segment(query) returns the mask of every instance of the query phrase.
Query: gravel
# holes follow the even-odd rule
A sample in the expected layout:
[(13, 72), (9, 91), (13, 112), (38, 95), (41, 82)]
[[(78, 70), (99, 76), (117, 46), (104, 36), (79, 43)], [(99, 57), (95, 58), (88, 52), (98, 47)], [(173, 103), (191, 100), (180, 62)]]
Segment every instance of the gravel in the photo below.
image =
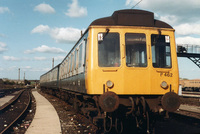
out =
[(47, 94), (46, 94), (42, 92), (38, 92), (42, 95), (53, 105), (57, 112), (60, 120), (62, 132), (62, 134), (92, 134), (97, 133), (97, 127), (95, 126), (84, 116), (75, 112), (71, 105), (64, 101), (54, 96)]
[[(42, 95), (53, 105), (57, 112), (59, 117), (62, 131), (62, 134), (91, 134), (98, 133), (97, 127), (92, 124), (86, 117), (80, 114), (76, 113), (72, 106), (66, 102), (54, 96), (39, 91), (40, 94)], [(12, 131), (9, 132), (12, 134), (24, 134), (30, 125), (34, 116), (36, 108), (36, 104), (35, 99), (32, 95), (32, 103), (27, 112), (26, 111), (26, 115), (18, 121), (19, 122), (15, 124), (11, 127), (13, 128)], [(192, 105), (196, 106), (200, 106), (200, 99), (196, 98), (185, 98), (181, 97), (181, 103), (184, 104)]]

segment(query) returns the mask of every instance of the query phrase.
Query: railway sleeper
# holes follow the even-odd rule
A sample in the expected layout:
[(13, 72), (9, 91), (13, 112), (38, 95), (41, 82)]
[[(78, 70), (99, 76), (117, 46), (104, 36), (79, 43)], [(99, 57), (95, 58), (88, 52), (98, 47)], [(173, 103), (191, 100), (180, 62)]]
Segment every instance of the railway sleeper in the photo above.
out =
[(99, 110), (96, 108), (81, 108), (81, 111), (85, 114), (89, 112), (97, 112)]

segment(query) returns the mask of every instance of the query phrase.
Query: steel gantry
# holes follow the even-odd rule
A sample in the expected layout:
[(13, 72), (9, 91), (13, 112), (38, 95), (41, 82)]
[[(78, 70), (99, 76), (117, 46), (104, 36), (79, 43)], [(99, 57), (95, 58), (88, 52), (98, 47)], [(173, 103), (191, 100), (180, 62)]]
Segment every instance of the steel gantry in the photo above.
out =
[(196, 46), (192, 45), (177, 45), (177, 57), (185, 57), (189, 59), (200, 68), (200, 46), (194, 45)]

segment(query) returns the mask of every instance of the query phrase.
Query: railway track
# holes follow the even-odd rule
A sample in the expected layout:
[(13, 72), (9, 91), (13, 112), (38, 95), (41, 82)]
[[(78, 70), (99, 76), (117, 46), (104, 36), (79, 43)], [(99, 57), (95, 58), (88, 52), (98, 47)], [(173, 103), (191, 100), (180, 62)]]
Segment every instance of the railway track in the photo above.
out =
[(172, 114), (182, 116), (185, 118), (191, 118), (195, 120), (198, 120), (200, 125), (200, 113), (196, 112), (194, 112), (186, 110), (180, 110), (175, 112)]
[[(185, 111), (186, 110), (181, 110), (178, 112), (170, 113), (171, 120), (172, 124), (170, 125), (174, 125), (176, 124), (177, 128), (179, 128), (179, 132), (183, 134), (196, 134), (200, 133), (200, 113)], [(176, 131), (178, 131), (177, 129)]]
[(30, 102), (31, 98), (30, 91), (26, 90), (23, 90), (19, 92), (12, 100), (0, 107), (0, 134), (4, 133), (5, 132), (23, 115), (29, 106), (31, 101)]
[[(166, 119), (161, 118), (157, 120), (153, 127), (151, 125), (151, 130), (154, 131), (149, 134), (180, 134), (178, 133), (185, 134), (196, 134), (200, 133), (200, 119), (190, 116), (198, 116), (198, 114), (200, 118), (200, 114), (181, 110), (176, 113), (169, 113), (169, 117), (170, 118)], [(101, 131), (90, 130), (90, 127), (87, 127), (86, 123), (90, 121), (86, 119), (77, 119), (80, 115), (78, 115), (69, 103), (67, 103), (67, 107), (64, 103), (63, 104), (61, 98), (44, 93), (42, 94), (55, 106), (53, 107), (57, 107), (56, 109), (61, 120), (62, 131), (64, 132), (81, 133), (87, 132), (96, 133), (104, 133), (100, 130)], [(135, 127), (133, 120), (129, 119), (131, 120), (124, 120), (125, 125), (124, 126), (124, 130), (121, 134), (129, 134), (133, 133), (138, 134), (143, 134), (144, 132)], [(71, 125), (65, 125), (68, 124), (73, 121), (75, 121), (75, 123), (71, 123), (75, 125), (74, 128), (77, 128), (74, 130), (70, 129)], [(71, 117), (76, 117), (77, 120), (82, 121), (77, 123), (74, 118), (73, 120), (68, 120), (66, 119)], [(113, 129), (110, 133), (105, 134), (116, 133)], [(71, 112), (70, 114), (66, 112)], [(63, 106), (59, 106), (57, 105), (62, 105)], [(92, 123), (91, 124), (93, 127)]]

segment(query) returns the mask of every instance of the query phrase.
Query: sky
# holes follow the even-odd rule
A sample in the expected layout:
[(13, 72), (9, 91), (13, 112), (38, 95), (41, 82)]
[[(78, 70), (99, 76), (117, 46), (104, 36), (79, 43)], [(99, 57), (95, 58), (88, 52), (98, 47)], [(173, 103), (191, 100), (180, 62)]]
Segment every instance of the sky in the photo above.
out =
[[(24, 79), (24, 73), (27, 80), (39, 79), (41, 75), (51, 69), (52, 65), (52, 58), (54, 58), (54, 64), (56, 65), (60, 63), (71, 49), (76, 42), (80, 37), (80, 33), (86, 29), (93, 20), (104, 17), (111, 16), (114, 11), (125, 9), (132, 9), (130, 8), (145, 10), (153, 12), (156, 19), (164, 21), (171, 25), (175, 29), (176, 43), (179, 44), (186, 44), (200, 46), (200, 0), (167, 0), (163, 1), (159, 0), (87, 0), (13, 0), (0, 0), (0, 78), (18, 79), (18, 70), (20, 67), (20, 79)], [(200, 69), (193, 62), (186, 58), (178, 58), (179, 70), (179, 74), (181, 78), (196, 79), (200, 79)]]

